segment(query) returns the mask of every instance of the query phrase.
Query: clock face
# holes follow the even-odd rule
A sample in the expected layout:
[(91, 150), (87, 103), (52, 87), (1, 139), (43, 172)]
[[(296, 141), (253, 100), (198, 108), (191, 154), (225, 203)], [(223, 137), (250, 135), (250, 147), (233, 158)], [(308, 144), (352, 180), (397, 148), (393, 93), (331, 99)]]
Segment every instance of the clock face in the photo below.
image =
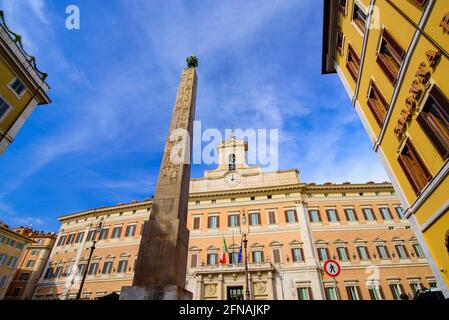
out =
[(225, 178), (226, 183), (230, 186), (237, 186), (241, 181), (241, 177), (239, 173), (235, 172), (230, 172)]

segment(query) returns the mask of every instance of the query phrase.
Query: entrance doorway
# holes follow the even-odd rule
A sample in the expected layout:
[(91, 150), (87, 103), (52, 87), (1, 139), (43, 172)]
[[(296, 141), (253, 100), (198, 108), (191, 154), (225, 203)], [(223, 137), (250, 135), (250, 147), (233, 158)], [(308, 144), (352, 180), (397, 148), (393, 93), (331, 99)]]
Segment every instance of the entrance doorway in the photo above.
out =
[(244, 297), (243, 286), (240, 286), (236, 287), (227, 287), (227, 300), (244, 300)]

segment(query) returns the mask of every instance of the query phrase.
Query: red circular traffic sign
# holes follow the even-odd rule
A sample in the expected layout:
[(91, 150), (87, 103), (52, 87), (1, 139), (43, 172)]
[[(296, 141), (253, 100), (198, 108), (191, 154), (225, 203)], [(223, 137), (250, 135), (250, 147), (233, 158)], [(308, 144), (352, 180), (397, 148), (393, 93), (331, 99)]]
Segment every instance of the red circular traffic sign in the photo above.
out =
[(341, 270), (340, 265), (334, 260), (327, 260), (324, 265), (324, 270), (327, 275), (331, 277), (336, 277), (340, 274)]

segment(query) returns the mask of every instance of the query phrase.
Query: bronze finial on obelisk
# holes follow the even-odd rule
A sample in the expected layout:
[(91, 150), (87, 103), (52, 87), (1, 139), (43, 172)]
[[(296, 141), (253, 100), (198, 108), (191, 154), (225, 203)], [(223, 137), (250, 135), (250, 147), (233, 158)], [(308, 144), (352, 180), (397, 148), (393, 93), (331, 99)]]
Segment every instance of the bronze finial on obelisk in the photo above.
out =
[(183, 70), (172, 115), (169, 132), (167, 138), (149, 219), (144, 225), (135, 271), (133, 286), (122, 288), (120, 300), (164, 300), (191, 299), (191, 293), (185, 290), (189, 234), (186, 224), (189, 192), (191, 151), (196, 99), (197, 81), (196, 69), (199, 60), (194, 56), (189, 56), (187, 60), (187, 67)]

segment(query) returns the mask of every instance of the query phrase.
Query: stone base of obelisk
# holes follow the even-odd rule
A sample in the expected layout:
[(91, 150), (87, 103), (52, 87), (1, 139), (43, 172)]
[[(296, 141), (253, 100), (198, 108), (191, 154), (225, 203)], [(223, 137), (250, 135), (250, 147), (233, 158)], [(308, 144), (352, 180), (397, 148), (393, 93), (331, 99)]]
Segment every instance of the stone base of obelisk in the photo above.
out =
[(120, 300), (192, 300), (193, 296), (192, 292), (185, 290), (185, 289), (175, 285), (171, 285), (173, 286), (157, 287), (151, 288), (134, 286), (122, 287), (120, 296)]

